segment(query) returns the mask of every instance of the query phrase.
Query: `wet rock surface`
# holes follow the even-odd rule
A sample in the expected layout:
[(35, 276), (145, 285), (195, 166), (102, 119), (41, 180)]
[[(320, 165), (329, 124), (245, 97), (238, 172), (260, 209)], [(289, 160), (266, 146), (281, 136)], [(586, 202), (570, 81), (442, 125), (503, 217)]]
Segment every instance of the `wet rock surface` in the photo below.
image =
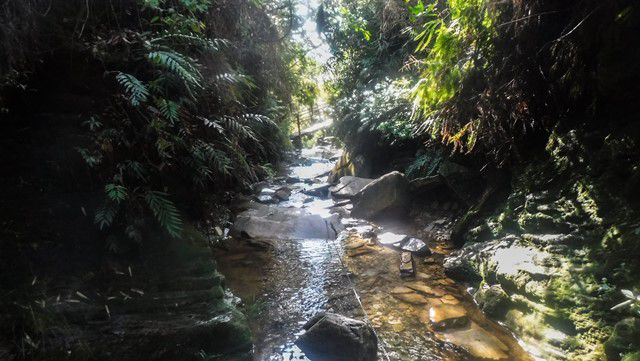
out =
[(351, 176), (344, 176), (339, 179), (339, 183), (330, 188), (331, 196), (337, 199), (351, 199), (355, 197), (360, 191), (373, 181), (373, 179), (366, 178), (362, 178)]
[(305, 332), (296, 340), (296, 344), (312, 359), (318, 359), (342, 361), (368, 361), (377, 359), (378, 343), (377, 337), (372, 327), (365, 322), (332, 313), (321, 313), (313, 318), (304, 325)]
[(393, 211), (401, 214), (406, 212), (410, 202), (409, 189), (409, 182), (402, 173), (396, 171), (387, 174), (369, 183), (356, 195), (352, 215), (354, 217), (368, 219), (372, 219), (377, 216), (381, 215), (382, 211)]
[(291, 208), (286, 208), (274, 206), (267, 206), (255, 203), (251, 205), (249, 209), (243, 212), (238, 215), (231, 230), (232, 234), (237, 237), (246, 237), (258, 239), (303, 239), (307, 238), (316, 239), (333, 239), (342, 228), (339, 218), (335, 215), (326, 217), (318, 214), (313, 214), (305, 209)]

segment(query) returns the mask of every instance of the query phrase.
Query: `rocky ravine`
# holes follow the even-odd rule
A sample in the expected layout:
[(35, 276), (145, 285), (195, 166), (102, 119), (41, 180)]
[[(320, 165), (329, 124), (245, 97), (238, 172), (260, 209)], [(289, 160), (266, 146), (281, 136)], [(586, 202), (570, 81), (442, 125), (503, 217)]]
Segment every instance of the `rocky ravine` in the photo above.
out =
[[(450, 247), (448, 240), (457, 202), (442, 202), (420, 212), (422, 226), (416, 229), (408, 216), (412, 187), (402, 173), (394, 172), (377, 179), (342, 177), (330, 188), (325, 180), (335, 158), (328, 147), (319, 147), (303, 151), (302, 157), (294, 161), (289, 174), (257, 187), (253, 199), (244, 201), (231, 231), (235, 238), (227, 240), (217, 252), (217, 258), (230, 286), (243, 300), (256, 336), (256, 359), (299, 360), (326, 360), (318, 355), (305, 355), (295, 344), (305, 322), (322, 312), (331, 312), (370, 322), (379, 336), (378, 359), (405, 360), (445, 360), (449, 359), (500, 360), (531, 360), (514, 339), (505, 329), (486, 318), (461, 286), (445, 275), (442, 262)], [(324, 343), (328, 352), (341, 341), (328, 337)], [(351, 218), (358, 213), (370, 220)], [(362, 309), (354, 293), (354, 289), (362, 303)]]

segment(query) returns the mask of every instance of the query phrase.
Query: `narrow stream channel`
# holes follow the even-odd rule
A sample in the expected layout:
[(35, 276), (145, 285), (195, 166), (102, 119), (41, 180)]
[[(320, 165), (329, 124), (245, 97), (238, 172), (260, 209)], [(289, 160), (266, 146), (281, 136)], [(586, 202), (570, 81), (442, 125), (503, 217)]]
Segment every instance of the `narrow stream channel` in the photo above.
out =
[[(447, 238), (454, 212), (436, 207), (421, 215), (420, 228), (408, 220), (388, 220), (376, 224), (348, 217), (349, 206), (339, 206), (329, 197), (311, 196), (309, 190), (321, 188), (340, 151), (327, 146), (318, 146), (302, 151), (290, 164), (287, 175), (264, 185), (263, 196), (283, 187), (291, 191), (287, 200), (267, 205), (251, 202), (244, 206), (270, 216), (280, 212), (284, 215), (281, 222), (269, 223), (276, 228), (273, 236), (256, 238), (240, 237), (226, 241), (216, 252), (217, 260), (231, 290), (242, 299), (254, 334), (254, 356), (256, 360), (310, 360), (293, 344), (306, 321), (320, 311), (330, 311), (354, 318), (368, 320), (376, 330), (380, 339), (379, 360), (531, 360), (509, 331), (484, 317), (464, 288), (445, 276), (442, 263), (448, 249)], [(427, 240), (433, 254), (425, 257), (414, 256), (416, 276), (404, 278), (399, 273), (400, 251), (384, 246), (378, 241), (386, 232), (414, 236)], [(304, 214), (336, 220), (345, 227), (337, 233), (327, 231), (327, 237), (289, 237), (285, 231), (278, 237), (277, 227), (285, 227), (288, 213), (295, 217)], [(263, 202), (271, 203), (270, 198), (260, 197)], [(309, 222), (292, 223), (307, 226)], [(437, 325), (439, 319), (448, 321)], [(260, 230), (268, 233), (267, 226)]]

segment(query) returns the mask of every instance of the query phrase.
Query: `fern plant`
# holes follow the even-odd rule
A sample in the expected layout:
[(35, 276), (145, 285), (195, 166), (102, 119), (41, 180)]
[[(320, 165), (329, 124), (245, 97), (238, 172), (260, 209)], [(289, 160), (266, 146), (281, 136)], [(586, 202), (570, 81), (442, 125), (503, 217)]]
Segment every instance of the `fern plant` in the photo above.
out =
[(205, 192), (218, 189), (222, 186), (247, 185), (269, 172), (263, 165), (273, 162), (282, 150), (283, 139), (279, 126), (266, 114), (260, 113), (251, 94), (257, 87), (252, 77), (244, 74), (227, 61), (224, 51), (234, 44), (206, 32), (206, 21), (209, 0), (147, 1), (142, 10), (144, 31), (137, 33), (137, 40), (129, 44), (131, 59), (125, 68), (119, 62), (116, 70), (111, 71), (120, 93), (115, 97), (111, 113), (96, 115), (86, 122), (94, 146), (77, 149), (88, 165), (101, 172), (105, 186), (104, 200), (95, 213), (94, 221), (100, 229), (118, 228), (132, 240), (139, 240), (141, 234), (140, 217), (150, 216), (172, 236), (179, 238), (184, 220), (180, 208), (184, 207), (179, 194), (185, 188)]
[(131, 104), (136, 107), (142, 103), (146, 101), (149, 95), (149, 91), (145, 85), (133, 75), (121, 72), (116, 75), (116, 80), (123, 88)]

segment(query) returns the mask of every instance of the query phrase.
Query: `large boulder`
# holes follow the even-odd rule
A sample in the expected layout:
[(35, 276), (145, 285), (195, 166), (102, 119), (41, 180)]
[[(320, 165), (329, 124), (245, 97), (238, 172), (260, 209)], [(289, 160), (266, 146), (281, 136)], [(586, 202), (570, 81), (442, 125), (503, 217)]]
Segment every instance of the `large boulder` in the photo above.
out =
[(448, 160), (444, 160), (438, 169), (438, 174), (442, 179), (448, 188), (452, 190), (459, 199), (469, 205), (473, 204), (477, 199), (483, 188), (483, 182), (481, 176), (477, 173), (466, 167)]
[(402, 173), (395, 171), (383, 176), (371, 182), (357, 194), (353, 209), (351, 214), (354, 217), (370, 219), (374, 218), (384, 211), (398, 211), (405, 212), (410, 202), (409, 182)]
[(335, 239), (337, 235), (343, 228), (337, 215), (326, 217), (308, 212), (304, 209), (276, 207), (253, 203), (251, 207), (238, 215), (231, 229), (231, 234), (236, 237), (245, 237), (257, 239)]
[(373, 181), (373, 179), (367, 178), (362, 178), (351, 176), (343, 176), (336, 185), (330, 188), (329, 190), (334, 198), (341, 199), (351, 199), (355, 197), (360, 191)]
[(303, 350), (309, 359), (314, 360), (357, 361), (373, 361), (377, 359), (377, 337), (372, 327), (367, 323), (340, 315), (331, 313), (323, 313), (311, 318), (304, 327), (305, 331), (295, 343)]

